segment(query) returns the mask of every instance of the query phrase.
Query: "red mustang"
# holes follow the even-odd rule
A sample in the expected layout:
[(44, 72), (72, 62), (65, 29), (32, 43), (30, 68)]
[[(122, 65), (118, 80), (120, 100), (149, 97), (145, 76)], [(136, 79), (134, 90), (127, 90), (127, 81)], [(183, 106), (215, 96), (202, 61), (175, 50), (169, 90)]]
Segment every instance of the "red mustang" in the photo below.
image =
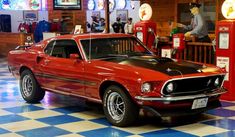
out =
[(207, 110), (215, 108), (220, 106), (219, 96), (227, 91), (222, 87), (225, 74), (223, 70), (215, 66), (196, 63), (185, 61), (174, 60), (169, 58), (159, 58), (142, 44), (136, 37), (124, 34), (85, 34), (81, 35), (68, 35), (60, 36), (43, 41), (32, 46), (20, 46), (14, 50), (10, 51), (8, 57), (9, 70), (15, 77), (20, 79), (20, 89), (23, 99), (30, 103), (37, 102), (43, 99), (46, 90), (58, 93), (80, 97), (93, 101), (102, 103), (105, 114), (109, 122), (117, 126), (126, 126), (132, 124), (138, 117), (140, 107), (148, 110), (159, 116), (175, 116), (201, 113)]

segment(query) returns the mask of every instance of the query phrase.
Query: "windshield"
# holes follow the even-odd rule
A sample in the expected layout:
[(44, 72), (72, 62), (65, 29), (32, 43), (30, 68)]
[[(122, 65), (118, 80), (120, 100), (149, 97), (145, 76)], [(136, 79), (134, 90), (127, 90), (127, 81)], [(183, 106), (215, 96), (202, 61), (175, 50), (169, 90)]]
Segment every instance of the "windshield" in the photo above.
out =
[(153, 53), (149, 50), (139, 41), (135, 38), (133, 37), (125, 37), (121, 38), (107, 38), (97, 39), (81, 40), (81, 43), (87, 58), (88, 59), (97, 59), (104, 58), (117, 57), (121, 57), (140, 56), (153, 55)]

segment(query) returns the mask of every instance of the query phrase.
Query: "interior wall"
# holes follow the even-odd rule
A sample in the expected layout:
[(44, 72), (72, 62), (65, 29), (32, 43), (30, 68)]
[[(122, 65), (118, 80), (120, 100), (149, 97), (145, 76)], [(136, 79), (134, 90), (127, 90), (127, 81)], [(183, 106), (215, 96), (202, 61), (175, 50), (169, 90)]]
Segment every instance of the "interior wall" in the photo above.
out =
[[(17, 31), (18, 33), (18, 27), (20, 23), (24, 22), (23, 17), (23, 10), (1, 10), (0, 14), (6, 14), (11, 15), (11, 24), (12, 32), (16, 33)], [(47, 20), (48, 22), (48, 12), (46, 11), (38, 11), (38, 21), (43, 20)]]
[(177, 0), (141, 0), (141, 4), (146, 3), (150, 4), (152, 6), (153, 12), (152, 20), (156, 22), (165, 22), (172, 21), (176, 20), (176, 7), (175, 5)]
[[(128, 17), (131, 17), (133, 19), (133, 23), (135, 23), (139, 21), (140, 21), (138, 14), (138, 12), (140, 5), (140, 1), (134, 1), (135, 8), (133, 10), (130, 5), (130, 0), (127, 0), (127, 4), (124, 10), (128, 10)], [(98, 9), (97, 5), (94, 10), (88, 10), (86, 12), (87, 16), (86, 17), (87, 22), (92, 23), (92, 17), (91, 19), (92, 13), (94, 11), (100, 11), (100, 16), (101, 18), (105, 18), (105, 10), (98, 10)], [(110, 12), (110, 24), (113, 24), (116, 20), (117, 14), (117, 10), (119, 9), (114, 9), (114, 10)], [(95, 0), (96, 3), (98, 3), (97, 1), (99, 0)]]

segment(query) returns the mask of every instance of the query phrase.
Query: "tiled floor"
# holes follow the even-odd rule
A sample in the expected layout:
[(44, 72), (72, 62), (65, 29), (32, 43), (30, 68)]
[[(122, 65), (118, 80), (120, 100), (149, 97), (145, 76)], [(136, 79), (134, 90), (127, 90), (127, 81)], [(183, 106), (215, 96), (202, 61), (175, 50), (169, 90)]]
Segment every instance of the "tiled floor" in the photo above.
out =
[[(37, 104), (27, 104), (21, 97), (19, 91), (18, 81), (12, 77), (7, 68), (7, 63), (2, 59), (0, 59), (0, 137), (4, 136), (9, 137), (27, 136), (28, 137), (50, 137), (54, 136), (67, 137), (80, 137), (84, 136), (91, 137), (121, 137), (125, 136), (134, 137), (140, 137), (144, 136), (149, 137), (153, 136), (156, 137), (193, 137), (197, 136), (214, 137), (235, 137), (235, 102), (222, 102), (223, 107), (218, 109), (207, 112), (195, 118), (182, 118), (176, 119), (177, 122), (171, 123), (161, 122), (159, 119), (151, 117), (141, 117), (139, 121), (133, 126), (125, 128), (114, 127), (108, 123), (103, 114), (101, 106), (86, 102), (80, 99), (49, 93), (48, 92), (42, 102)], [(184, 122), (178, 122), (183, 120)]]

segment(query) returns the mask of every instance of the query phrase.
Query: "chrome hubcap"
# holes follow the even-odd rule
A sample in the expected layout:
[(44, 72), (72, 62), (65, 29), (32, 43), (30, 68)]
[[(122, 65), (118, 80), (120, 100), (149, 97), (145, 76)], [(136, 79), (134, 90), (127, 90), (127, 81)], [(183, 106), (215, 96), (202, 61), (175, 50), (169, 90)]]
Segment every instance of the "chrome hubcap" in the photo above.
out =
[(23, 94), (27, 97), (28, 97), (32, 94), (33, 86), (32, 80), (30, 76), (29, 75), (25, 75), (23, 78), (22, 82), (22, 86)]
[(108, 111), (110, 115), (114, 120), (118, 121), (122, 120), (125, 113), (125, 106), (124, 102), (122, 98), (118, 93), (115, 92), (111, 93), (108, 97), (107, 101), (107, 105)]

